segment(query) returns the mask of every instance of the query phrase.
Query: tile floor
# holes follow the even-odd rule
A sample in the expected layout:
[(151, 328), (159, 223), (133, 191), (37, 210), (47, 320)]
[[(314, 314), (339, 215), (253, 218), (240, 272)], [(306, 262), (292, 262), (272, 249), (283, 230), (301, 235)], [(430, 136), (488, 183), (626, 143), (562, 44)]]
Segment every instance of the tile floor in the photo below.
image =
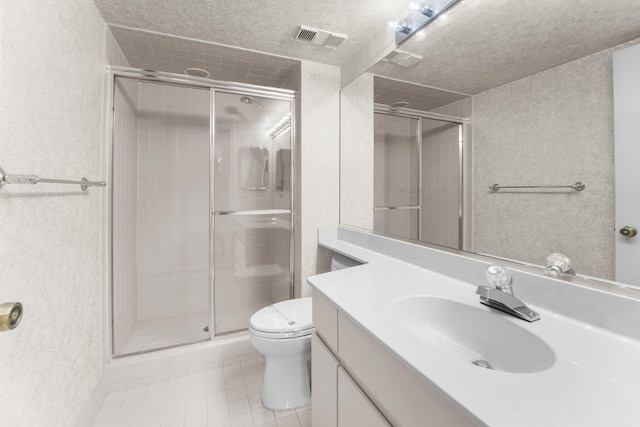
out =
[(192, 427), (252, 427), (256, 426), (275, 427), (307, 427), (311, 425), (311, 412), (309, 406), (288, 411), (272, 411), (263, 407), (261, 400), (261, 380), (264, 370), (264, 357), (259, 354), (252, 354), (219, 362), (185, 372), (172, 374), (161, 380), (125, 390), (109, 392), (92, 426), (97, 427)]

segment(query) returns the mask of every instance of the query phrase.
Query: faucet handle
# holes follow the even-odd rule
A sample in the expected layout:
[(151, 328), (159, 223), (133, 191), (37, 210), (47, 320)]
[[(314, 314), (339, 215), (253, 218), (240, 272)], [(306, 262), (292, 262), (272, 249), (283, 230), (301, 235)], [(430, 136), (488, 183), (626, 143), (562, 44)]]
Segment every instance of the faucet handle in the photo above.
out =
[(551, 253), (547, 258), (547, 270), (564, 273), (575, 274), (570, 258), (563, 254), (559, 253)]
[(502, 265), (497, 264), (493, 264), (486, 269), (485, 276), (491, 288), (496, 288), (500, 290), (512, 294), (512, 289), (511, 284), (513, 280), (513, 276), (509, 274), (507, 269)]

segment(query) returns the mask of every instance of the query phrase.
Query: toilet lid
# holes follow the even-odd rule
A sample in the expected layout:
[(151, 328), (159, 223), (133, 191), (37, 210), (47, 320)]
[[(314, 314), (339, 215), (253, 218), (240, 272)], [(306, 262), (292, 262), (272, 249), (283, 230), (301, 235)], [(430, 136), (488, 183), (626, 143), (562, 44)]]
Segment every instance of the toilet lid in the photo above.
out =
[(313, 328), (312, 319), (312, 299), (309, 297), (283, 301), (263, 308), (255, 313), (250, 320), (250, 327), (258, 331), (274, 333), (283, 332), (295, 332)]

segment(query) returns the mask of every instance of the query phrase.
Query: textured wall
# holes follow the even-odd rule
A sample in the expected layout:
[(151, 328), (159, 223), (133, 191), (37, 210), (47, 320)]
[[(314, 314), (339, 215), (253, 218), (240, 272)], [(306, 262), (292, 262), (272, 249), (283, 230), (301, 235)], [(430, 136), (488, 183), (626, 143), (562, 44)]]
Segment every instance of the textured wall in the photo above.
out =
[(373, 111), (374, 95), (374, 80), (373, 75), (365, 73), (340, 91), (340, 108), (342, 120), (340, 122), (340, 223), (369, 229), (373, 229), (374, 179), (374, 152), (373, 148), (374, 134), (374, 115)]
[[(106, 189), (92, 188), (85, 195), (75, 186), (41, 184), (37, 186), (11, 185), (0, 190), (0, 269), (0, 298), (4, 301), (22, 301), (26, 315), (17, 330), (0, 333), (1, 362), (0, 383), (8, 388), (0, 404), (0, 423), (15, 426), (67, 426), (76, 424), (84, 405), (102, 377), (103, 301), (102, 249), (104, 245), (101, 223)], [(1, 6), (0, 137), (1, 166), (9, 172), (36, 174), (43, 177), (106, 179), (101, 173), (103, 77), (104, 73), (103, 22), (92, 2), (85, 0), (56, 1), (46, 0), (4, 1)]]
[[(584, 274), (612, 279), (614, 249), (613, 120), (611, 51), (605, 51), (479, 94), (473, 98), (474, 226), (474, 248), (476, 252), (487, 253), (543, 265), (551, 252), (561, 252), (573, 259), (577, 271)], [(504, 185), (569, 185), (577, 181), (585, 182), (586, 190), (582, 192), (566, 191), (509, 191), (491, 192), (487, 187), (495, 182)]]
[(341, 87), (347, 86), (354, 80), (358, 78), (375, 64), (387, 55), (396, 49), (395, 34), (388, 31), (381, 31), (373, 34), (373, 35), (363, 49), (350, 57), (341, 67)]
[(339, 111), (340, 70), (338, 67), (303, 61), (301, 65), (301, 114), (299, 150), (300, 191), (299, 200), (300, 225), (296, 237), (301, 252), (299, 265), (297, 263), (296, 285), (302, 296), (309, 296), (311, 290), (305, 280), (309, 276), (325, 270), (328, 265), (328, 253), (317, 246), (317, 227), (337, 224), (339, 220)]

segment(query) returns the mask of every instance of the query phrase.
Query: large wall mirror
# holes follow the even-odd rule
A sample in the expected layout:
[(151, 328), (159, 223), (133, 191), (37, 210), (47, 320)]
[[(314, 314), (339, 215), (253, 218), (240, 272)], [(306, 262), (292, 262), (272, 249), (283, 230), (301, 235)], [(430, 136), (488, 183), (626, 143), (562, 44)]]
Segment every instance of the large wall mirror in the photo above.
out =
[(341, 94), (341, 223), (404, 238), (541, 266), (551, 253), (562, 253), (571, 258), (577, 274), (640, 287), (640, 273), (633, 270), (640, 259), (640, 237), (628, 237), (640, 225), (640, 147), (640, 135), (637, 126), (640, 116), (640, 1), (620, 0), (601, 3), (588, 0), (517, 2), (502, 0), (463, 0), (409, 39), (363, 74), (343, 87)]

